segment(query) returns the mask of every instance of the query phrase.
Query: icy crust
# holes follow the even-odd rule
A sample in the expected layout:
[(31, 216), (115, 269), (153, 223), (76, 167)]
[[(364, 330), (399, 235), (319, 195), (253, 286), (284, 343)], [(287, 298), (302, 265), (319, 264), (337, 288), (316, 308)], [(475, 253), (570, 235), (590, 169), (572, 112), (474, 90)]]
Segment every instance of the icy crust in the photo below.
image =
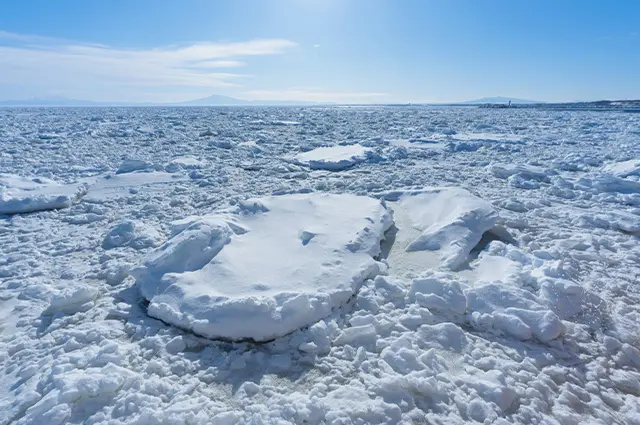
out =
[(381, 202), (372, 198), (345, 194), (297, 194), (249, 200), (230, 210), (177, 223), (179, 232), (158, 249), (147, 256), (142, 265), (132, 271), (142, 295), (150, 302), (148, 311), (151, 316), (210, 338), (269, 340), (314, 323), (330, 314), (331, 310), (347, 301), (364, 280), (380, 273), (380, 264), (373, 258), (380, 253), (380, 242), (392, 222), (392, 215)]
[(294, 158), (300, 164), (308, 165), (312, 169), (320, 169), (332, 171), (341, 171), (349, 168), (365, 160), (370, 149), (359, 144), (325, 147), (316, 148), (310, 151), (299, 154)]
[(393, 208), (401, 209), (408, 218), (412, 227), (420, 232), (419, 236), (412, 241), (404, 248), (407, 254), (418, 251), (433, 251), (438, 253), (442, 265), (451, 269), (456, 269), (462, 266), (468, 259), (469, 253), (480, 241), (485, 232), (489, 231), (495, 227), (498, 215), (492, 205), (461, 188), (455, 187), (442, 187), (411, 191), (390, 192), (384, 195), (385, 199), (396, 201)]
[(74, 202), (86, 192), (86, 187), (80, 184), (70, 185), (66, 185), (60, 184), (52, 180), (40, 177), (33, 177), (29, 178), (8, 174), (0, 174), (0, 214), (4, 214), (8, 215), (65, 208), (69, 207)]

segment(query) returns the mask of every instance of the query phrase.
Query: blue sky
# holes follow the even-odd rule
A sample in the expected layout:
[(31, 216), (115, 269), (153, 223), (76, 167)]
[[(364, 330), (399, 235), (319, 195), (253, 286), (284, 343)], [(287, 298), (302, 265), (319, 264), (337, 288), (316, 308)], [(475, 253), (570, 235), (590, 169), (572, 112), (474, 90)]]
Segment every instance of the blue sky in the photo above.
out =
[(323, 100), (349, 103), (458, 101), (497, 95), (551, 101), (640, 98), (640, 1), (539, 0), (179, 0), (8, 0), (0, 2), (0, 100), (50, 96), (117, 101), (178, 101), (219, 94), (249, 99)]

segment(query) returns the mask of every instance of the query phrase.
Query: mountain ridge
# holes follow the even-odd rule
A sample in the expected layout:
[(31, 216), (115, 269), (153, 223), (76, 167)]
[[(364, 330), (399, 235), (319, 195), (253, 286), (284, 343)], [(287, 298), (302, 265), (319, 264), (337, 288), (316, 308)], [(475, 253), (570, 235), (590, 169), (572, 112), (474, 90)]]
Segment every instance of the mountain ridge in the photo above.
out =
[(245, 105), (249, 106), (276, 105), (325, 105), (334, 104), (331, 102), (316, 102), (285, 100), (280, 101), (276, 100), (248, 100), (235, 98), (228, 96), (214, 94), (206, 97), (180, 102), (126, 102), (96, 101), (76, 99), (72, 99), (60, 96), (56, 96), (18, 100), (0, 100), (0, 106), (14, 106), (18, 107), (22, 106), (27, 107), (33, 106), (50, 107), (60, 107), (64, 106), (75, 107), (95, 106), (95, 107), (118, 106), (241, 106)]

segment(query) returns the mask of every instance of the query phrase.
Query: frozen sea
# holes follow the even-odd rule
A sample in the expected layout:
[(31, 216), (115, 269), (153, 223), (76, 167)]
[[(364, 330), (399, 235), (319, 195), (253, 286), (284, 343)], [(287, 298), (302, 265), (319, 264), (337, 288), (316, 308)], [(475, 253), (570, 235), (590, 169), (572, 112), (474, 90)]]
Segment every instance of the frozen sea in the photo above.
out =
[(548, 424), (640, 424), (640, 115), (612, 112), (416, 107), (242, 107), (230, 108), (0, 108), (0, 425), (43, 424)]

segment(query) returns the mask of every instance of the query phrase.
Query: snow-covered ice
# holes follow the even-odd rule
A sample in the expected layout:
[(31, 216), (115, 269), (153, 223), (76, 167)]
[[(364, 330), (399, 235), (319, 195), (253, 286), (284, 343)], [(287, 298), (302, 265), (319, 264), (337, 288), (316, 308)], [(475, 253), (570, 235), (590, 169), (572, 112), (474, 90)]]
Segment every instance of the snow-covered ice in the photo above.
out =
[[(438, 424), (640, 424), (640, 289), (640, 177), (638, 173), (640, 114), (605, 112), (429, 107), (321, 107), (181, 108), (0, 108), (0, 162), (2, 199), (29, 205), (0, 217), (0, 425), (53, 424)], [(297, 154), (319, 157), (329, 169), (296, 158)], [(163, 309), (163, 296), (176, 306), (175, 322)], [(179, 314), (205, 318), (200, 329), (195, 321), (177, 321)]]
[(132, 271), (142, 294), (149, 302), (149, 315), (210, 338), (268, 340), (283, 336), (305, 326), (311, 325), (328, 315), (354, 295), (363, 281), (380, 273), (380, 265), (374, 259), (380, 252), (380, 242), (392, 222), (391, 214), (379, 201), (371, 198), (346, 194), (296, 194), (242, 201), (235, 209), (202, 217), (191, 217), (186, 227), (146, 258), (141, 266)]
[(297, 162), (308, 165), (312, 169), (320, 169), (334, 171), (339, 171), (347, 169), (358, 163), (362, 162), (366, 159), (367, 153), (371, 151), (364, 146), (357, 144), (351, 145), (339, 145), (328, 147), (320, 147), (304, 153), (298, 154), (295, 158)]
[[(401, 214), (408, 217), (408, 221), (405, 225), (409, 231), (418, 232), (415, 238), (410, 241), (406, 246), (398, 248), (404, 249), (405, 253), (401, 254), (403, 262), (415, 252), (432, 251), (437, 252), (443, 266), (453, 269), (459, 268), (466, 262), (471, 251), (481, 240), (484, 234), (493, 229), (496, 223), (498, 216), (492, 205), (480, 199), (463, 189), (452, 187), (445, 187), (403, 192), (391, 192), (385, 195), (385, 199), (396, 200), (395, 209), (402, 210)], [(403, 226), (398, 233), (404, 232)]]
[(36, 177), (23, 177), (15, 175), (5, 174), (0, 174), (0, 214), (5, 214), (7, 215), (57, 209), (68, 207), (86, 192), (85, 186), (78, 184), (72, 184), (64, 185), (46, 178)]

